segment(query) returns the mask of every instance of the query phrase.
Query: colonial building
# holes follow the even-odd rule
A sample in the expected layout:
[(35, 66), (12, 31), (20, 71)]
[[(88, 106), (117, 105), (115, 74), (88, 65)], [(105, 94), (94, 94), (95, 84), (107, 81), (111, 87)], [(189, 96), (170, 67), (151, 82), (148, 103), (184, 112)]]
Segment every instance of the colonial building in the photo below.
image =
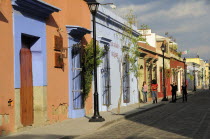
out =
[[(125, 20), (118, 16), (113, 13), (104, 7), (100, 6), (96, 18), (96, 28), (97, 40), (99, 43), (100, 47), (104, 49), (105, 54), (102, 58), (102, 64), (98, 68), (98, 79), (99, 107), (100, 111), (105, 111), (113, 109), (118, 107), (118, 104), (121, 104), (121, 106), (125, 106), (130, 104), (139, 103), (138, 95), (137, 86), (137, 81), (132, 72), (130, 72), (130, 66), (129, 62), (126, 57), (129, 56), (122, 52), (122, 49), (128, 47), (122, 40), (123, 32), (123, 28), (128, 28)], [(140, 34), (136, 31), (137, 27), (133, 26), (132, 31), (134, 37), (138, 37)]]
[(206, 74), (209, 74), (207, 73), (208, 69), (208, 64), (206, 63), (207, 62), (199, 58), (199, 56), (195, 57), (197, 58), (187, 58), (186, 61), (189, 66), (190, 66), (188, 70), (189, 70), (189, 76), (193, 74), (191, 74), (192, 69), (194, 73), (193, 64), (195, 67), (196, 83), (196, 87), (199, 89), (203, 89), (207, 87), (208, 81)]
[[(148, 90), (149, 98), (151, 98), (151, 84), (152, 80), (157, 80), (158, 76), (157, 69), (157, 63), (158, 57), (156, 52), (156, 48), (149, 45), (144, 42), (139, 42), (139, 48), (140, 56), (139, 60), (140, 66), (140, 74), (139, 78), (140, 82), (139, 84), (141, 88), (145, 80), (148, 86)], [(141, 91), (141, 99), (143, 98), (142, 93)]]
[(209, 61), (206, 61), (205, 68), (205, 88), (208, 89), (209, 89), (209, 85), (210, 81), (209, 83), (210, 77), (209, 79), (210, 73), (209, 75), (210, 67), (209, 69), (210, 66), (208, 62)]
[(0, 66), (5, 68), (0, 69), (0, 87), (1, 91), (0, 96), (0, 134), (6, 134), (27, 126), (36, 126), (61, 121), (70, 118), (83, 117), (87, 113), (92, 112), (92, 95), (87, 99), (85, 107), (82, 97), (81, 80), (80, 50), (77, 46), (81, 47), (89, 42), (92, 36), (86, 34), (91, 34), (91, 16), (87, 4), (82, 0), (67, 0), (60, 2), (61, 1), (43, 0), (7, 0), (0, 2), (0, 43), (3, 51), (0, 52)]
[[(176, 82), (178, 86), (178, 93), (181, 93), (181, 86), (183, 82), (184, 78), (184, 63), (179, 52), (177, 50), (177, 43), (176, 43), (169, 38), (167, 37), (161, 36), (151, 32), (151, 29), (140, 29), (142, 30), (138, 30), (141, 34), (142, 32), (142, 37), (146, 39), (146, 42), (140, 44), (141, 59), (139, 60), (141, 64), (142, 62), (140, 61), (145, 61), (145, 67), (143, 72), (143, 70), (141, 71), (142, 75), (140, 78), (141, 82), (145, 81), (144, 80), (148, 82), (149, 88), (150, 88), (151, 81), (152, 79), (156, 79), (159, 86), (158, 89), (158, 96), (159, 98), (163, 97), (163, 77), (165, 77), (166, 96), (170, 96), (171, 94), (171, 88), (170, 84), (173, 82)], [(165, 47), (164, 58), (165, 75), (163, 75), (163, 53), (161, 49), (161, 45), (162, 47), (164, 43)], [(151, 63), (153, 68), (150, 67)], [(143, 48), (141, 47), (144, 46)]]
[(186, 62), (187, 66), (187, 76), (188, 90), (193, 90), (199, 88), (200, 85), (199, 84), (200, 80), (199, 82), (199, 78), (200, 70), (199, 72), (200, 66), (200, 65), (194, 62)]

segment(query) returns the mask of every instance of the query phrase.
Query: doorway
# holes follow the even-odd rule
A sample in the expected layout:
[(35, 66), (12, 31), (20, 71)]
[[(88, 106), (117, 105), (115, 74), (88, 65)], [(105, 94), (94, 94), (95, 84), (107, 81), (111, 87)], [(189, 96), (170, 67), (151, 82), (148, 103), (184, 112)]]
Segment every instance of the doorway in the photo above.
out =
[(84, 107), (83, 98), (82, 83), (81, 79), (82, 81), (82, 76), (81, 59), (81, 47), (80, 42), (79, 44), (73, 45), (72, 52), (72, 71), (73, 75), (72, 79), (73, 89), (72, 91), (73, 95), (73, 105), (74, 109), (83, 109)]
[(23, 126), (30, 126), (33, 124), (34, 120), (33, 101), (33, 82), (32, 63), (32, 53), (30, 49), (33, 44), (39, 39), (38, 37), (30, 36), (31, 35), (22, 34), (21, 36), (21, 40), (20, 59), (20, 112), (21, 122)]

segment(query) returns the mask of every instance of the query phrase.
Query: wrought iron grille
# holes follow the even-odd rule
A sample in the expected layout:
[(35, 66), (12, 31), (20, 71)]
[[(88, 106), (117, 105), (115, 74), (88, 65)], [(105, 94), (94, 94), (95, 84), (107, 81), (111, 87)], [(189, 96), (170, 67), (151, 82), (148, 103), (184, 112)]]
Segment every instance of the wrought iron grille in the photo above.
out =
[(107, 45), (104, 46), (105, 50), (104, 48), (104, 53), (102, 67), (101, 71), (102, 79), (102, 88), (103, 92), (102, 96), (103, 100), (103, 105), (110, 106), (111, 104), (111, 93), (110, 78), (110, 66), (109, 51), (109, 46)]
[(127, 54), (124, 58), (123, 67), (123, 102), (125, 103), (129, 103), (130, 101), (130, 82), (129, 69), (129, 65), (128, 56)]

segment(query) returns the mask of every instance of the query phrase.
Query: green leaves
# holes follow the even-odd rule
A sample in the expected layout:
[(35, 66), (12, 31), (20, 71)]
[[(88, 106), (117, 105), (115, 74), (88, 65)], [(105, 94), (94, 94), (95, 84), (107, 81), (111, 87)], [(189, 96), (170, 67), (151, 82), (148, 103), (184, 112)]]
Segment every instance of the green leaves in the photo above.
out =
[[(123, 32), (121, 36), (120, 35), (122, 44), (124, 46), (126, 46), (122, 48), (122, 52), (126, 55), (128, 54), (129, 56), (128, 61), (129, 59), (130, 67), (130, 72), (132, 72), (137, 79), (140, 75), (140, 71), (139, 69), (140, 67), (138, 61), (139, 56), (140, 58), (140, 53), (139, 48), (138, 41), (145, 41), (146, 43), (146, 39), (141, 36), (135, 37), (133, 34), (133, 30), (132, 28), (135, 23), (136, 25), (136, 16), (134, 15), (132, 10), (130, 10), (125, 16), (126, 21), (126, 25), (123, 29), (122, 28)], [(143, 24), (142, 27), (143, 28), (145, 29), (150, 28), (147, 25)]]
[(141, 29), (149, 29), (149, 26), (145, 24), (142, 24), (141, 27)]
[[(93, 48), (94, 50), (93, 45), (93, 41), (92, 39), (88, 45), (84, 47), (83, 51), (82, 60), (83, 76), (84, 79), (82, 81), (83, 86), (84, 100), (86, 100), (90, 91), (92, 83), (93, 78), (94, 64), (94, 57)], [(97, 43), (96, 48), (96, 55), (97, 53), (96, 57), (97, 61), (96, 59), (97, 67), (98, 67), (102, 61), (101, 58), (103, 55), (103, 50)]]

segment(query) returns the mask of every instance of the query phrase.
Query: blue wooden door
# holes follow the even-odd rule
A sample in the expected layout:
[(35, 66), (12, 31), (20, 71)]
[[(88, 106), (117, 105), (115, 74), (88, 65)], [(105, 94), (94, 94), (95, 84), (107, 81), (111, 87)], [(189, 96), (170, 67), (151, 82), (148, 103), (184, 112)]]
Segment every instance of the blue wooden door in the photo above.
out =
[(81, 80), (82, 76), (81, 59), (80, 61), (81, 56), (80, 52), (81, 53), (80, 49), (81, 47), (77, 44), (78, 45), (73, 45), (72, 52), (72, 83), (73, 87), (72, 85), (73, 102), (73, 108), (76, 109), (83, 109), (84, 103), (83, 105), (83, 100), (82, 85)]
[(82, 87), (82, 76), (81, 59), (81, 47), (80, 43), (75, 42), (72, 40), (70, 40), (69, 57), (69, 70), (70, 74), (69, 75), (69, 101), (70, 99), (69, 106), (69, 117), (72, 118), (76, 118), (83, 117), (85, 116), (84, 103)]

